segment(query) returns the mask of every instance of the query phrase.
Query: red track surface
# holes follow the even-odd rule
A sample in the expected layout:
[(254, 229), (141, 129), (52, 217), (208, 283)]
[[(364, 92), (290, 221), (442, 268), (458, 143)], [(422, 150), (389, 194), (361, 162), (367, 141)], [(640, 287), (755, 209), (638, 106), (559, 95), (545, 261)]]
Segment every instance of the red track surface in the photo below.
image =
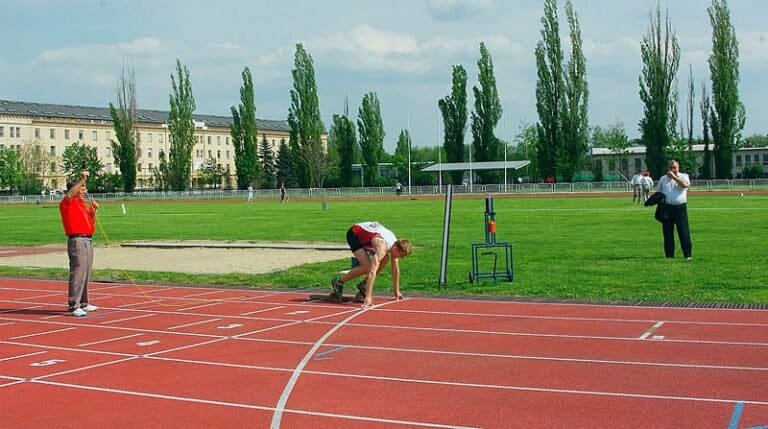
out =
[(300, 293), (105, 284), (90, 285), (91, 302), (102, 307), (84, 319), (65, 316), (66, 285), (62, 282), (0, 279), (0, 426), (4, 428), (120, 428), (153, 427), (190, 429), (202, 427), (285, 428), (473, 427), (496, 428), (750, 428), (768, 426), (768, 311), (632, 307), (426, 299), (392, 302), (380, 297), (377, 308), (360, 312), (357, 304), (313, 303)]

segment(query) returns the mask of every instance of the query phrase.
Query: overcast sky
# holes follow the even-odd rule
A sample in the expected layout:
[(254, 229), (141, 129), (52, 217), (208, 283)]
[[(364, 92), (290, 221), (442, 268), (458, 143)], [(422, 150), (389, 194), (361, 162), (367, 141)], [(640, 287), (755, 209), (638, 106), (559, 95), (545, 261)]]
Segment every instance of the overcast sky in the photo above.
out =
[[(410, 128), (415, 146), (433, 146), (442, 141), (441, 118), (436, 101), (450, 93), (452, 65), (462, 64), (468, 72), (469, 109), (474, 102), (470, 88), (477, 83), (479, 42), (484, 40), (491, 54), (504, 113), (496, 135), (510, 141), (523, 123), (536, 123), (535, 96), (536, 75), (534, 49), (540, 37), (543, 0), (248, 0), (0, 0), (0, 99), (73, 105), (106, 106), (115, 100), (115, 88), (124, 62), (135, 69), (139, 108), (169, 110), (170, 79), (177, 58), (189, 67), (198, 113), (229, 116), (230, 106), (238, 104), (242, 69), (248, 65), (254, 74), (257, 117), (285, 121), (290, 103), (291, 76), (296, 44), (301, 42), (314, 59), (321, 113), (328, 129), (333, 114), (343, 113), (345, 96), (349, 98), (349, 117), (355, 120), (364, 93), (375, 90), (381, 102), (386, 150), (392, 152), (401, 129)], [(620, 122), (633, 138), (643, 110), (638, 94), (638, 78), (642, 65), (638, 48), (657, 0), (573, 0), (581, 25), (587, 68), (590, 125), (606, 126)], [(747, 113), (745, 135), (768, 133), (768, 86), (765, 82), (768, 71), (768, 0), (730, 0), (729, 5), (740, 48), (741, 98)], [(708, 0), (661, 0), (662, 9), (668, 11), (682, 51), (678, 80), (682, 105), (686, 102), (689, 64), (696, 84), (696, 134), (701, 134), (698, 106), (702, 81), (709, 83), (707, 59), (711, 49), (711, 27), (707, 14)], [(568, 40), (563, 0), (560, 4), (561, 39)]]

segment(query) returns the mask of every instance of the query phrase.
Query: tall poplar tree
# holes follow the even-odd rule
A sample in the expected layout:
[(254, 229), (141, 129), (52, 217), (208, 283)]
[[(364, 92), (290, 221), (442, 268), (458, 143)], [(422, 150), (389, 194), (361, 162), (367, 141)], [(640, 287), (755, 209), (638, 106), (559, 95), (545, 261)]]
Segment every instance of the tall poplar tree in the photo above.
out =
[(667, 157), (664, 151), (671, 145), (676, 133), (678, 93), (676, 75), (679, 67), (680, 51), (677, 39), (667, 14), (662, 28), (660, 7), (657, 3), (656, 14), (651, 14), (649, 28), (641, 43), (641, 56), (643, 63), (642, 73), (639, 78), (640, 97), (644, 105), (644, 115), (639, 124), (642, 144), (646, 147), (646, 164), (654, 177), (659, 177), (665, 173), (667, 166)]
[(176, 78), (172, 73), (171, 78), (173, 92), (170, 96), (170, 112), (168, 118), (168, 128), (171, 140), (169, 149), (168, 176), (170, 188), (176, 191), (186, 190), (190, 185), (192, 152), (195, 142), (193, 113), (196, 108), (195, 100), (192, 90), (189, 70), (177, 58), (176, 65)]
[(110, 141), (115, 164), (120, 168), (124, 192), (129, 193), (135, 191), (137, 174), (136, 169), (137, 147), (136, 112), (137, 108), (134, 69), (124, 66), (116, 88), (117, 102), (117, 108), (110, 102), (109, 107), (117, 141)]
[(383, 143), (385, 134), (380, 109), (380, 102), (375, 92), (369, 92), (364, 95), (361, 106), (359, 110), (357, 123), (359, 135), (359, 139), (363, 161), (365, 186), (374, 186), (378, 185), (379, 179), (379, 163), (384, 154)]
[(262, 139), (259, 148), (259, 156), (261, 160), (261, 188), (268, 189), (275, 188), (276, 186), (275, 168), (276, 168), (275, 154), (265, 135), (262, 135)]
[(237, 108), (232, 105), (231, 110), (233, 120), (230, 129), (234, 149), (237, 184), (237, 188), (243, 190), (251, 186), (258, 186), (260, 173), (258, 152), (256, 112), (252, 73), (247, 66), (242, 73), (243, 84), (240, 89), (240, 98), (241, 102)]
[(706, 85), (702, 83), (702, 97), (700, 103), (700, 108), (702, 124), (702, 136), (704, 147), (703, 160), (703, 164), (701, 172), (701, 178), (706, 179), (711, 179), (713, 176), (712, 153), (710, 149), (710, 139), (709, 116), (711, 105), (710, 98), (707, 92)]
[(539, 120), (537, 127), (538, 133), (537, 148), (536, 152), (540, 177), (556, 177), (557, 171), (557, 158), (562, 142), (562, 133), (561, 120), (565, 86), (562, 67), (563, 61), (563, 55), (559, 33), (559, 27), (556, 0), (544, 0), (544, 15), (541, 19), (542, 28), (541, 33), (542, 39), (538, 42), (535, 53), (537, 67), (536, 104)]
[(737, 148), (745, 122), (745, 109), (739, 98), (738, 86), (739, 82), (739, 50), (735, 30), (730, 21), (730, 13), (726, 0), (712, 0), (712, 5), (707, 9), (712, 27), (712, 52), (709, 58), (709, 64), (712, 92), (712, 104), (710, 112), (710, 121), (714, 150), (715, 174), (717, 178), (728, 178), (732, 177), (733, 161), (733, 153)]
[[(480, 57), (477, 62), (479, 73), (479, 81), (480, 87), (473, 86), (473, 93), (475, 98), (474, 109), (471, 115), (471, 124), (473, 139), (474, 160), (481, 162), (488, 161), (498, 161), (502, 156), (501, 145), (494, 132), (496, 126), (501, 117), (503, 110), (500, 102), (495, 79), (492, 58), (484, 42), (480, 42)], [(478, 173), (483, 183), (491, 183), (498, 180), (498, 172), (485, 170)]]
[(333, 124), (329, 133), (329, 139), (334, 143), (338, 153), (340, 186), (349, 188), (352, 184), (352, 167), (355, 157), (355, 148), (357, 144), (355, 125), (346, 115), (339, 115), (337, 114), (333, 116)]
[(292, 71), (293, 81), (293, 88), (290, 92), (291, 104), (289, 109), (288, 122), (291, 129), (289, 142), (295, 167), (294, 171), (300, 187), (315, 187), (322, 179), (321, 174), (325, 173), (326, 160), (321, 136), (324, 130), (320, 114), (313, 60), (300, 42), (296, 45), (295, 62), (295, 67)]
[[(464, 142), (467, 125), (467, 94), (466, 90), (467, 82), (467, 73), (462, 65), (454, 65), (452, 68), (452, 87), (451, 94), (438, 101), (438, 106), (442, 114), (444, 127), (444, 140), (443, 145), (445, 149), (447, 162), (465, 162), (465, 147)], [(461, 184), (464, 172), (462, 171), (450, 171), (452, 184)]]
[(565, 70), (565, 88), (566, 102), (564, 108), (562, 130), (563, 140), (558, 160), (559, 169), (565, 181), (571, 182), (580, 168), (587, 150), (589, 129), (588, 124), (588, 87), (586, 79), (586, 60), (583, 54), (580, 25), (571, 1), (566, 0), (566, 16), (569, 27), (571, 46), (571, 55)]

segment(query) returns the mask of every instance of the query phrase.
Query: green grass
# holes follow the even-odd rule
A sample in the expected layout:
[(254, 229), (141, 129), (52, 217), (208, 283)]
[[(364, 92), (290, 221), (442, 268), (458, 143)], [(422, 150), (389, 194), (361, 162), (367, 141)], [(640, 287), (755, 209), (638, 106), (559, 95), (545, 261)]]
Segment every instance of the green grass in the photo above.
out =
[[(328, 200), (328, 211), (324, 212), (320, 201), (293, 200), (286, 205), (267, 200), (248, 205), (240, 202), (126, 202), (127, 216), (122, 215), (120, 203), (102, 203), (96, 244), (141, 240), (183, 240), (316, 241), (345, 243), (345, 232), (352, 223), (365, 220), (378, 220), (415, 244), (415, 254), (401, 262), (403, 291), (407, 294), (464, 294), (513, 297), (564, 298), (591, 301), (659, 301), (768, 303), (768, 246), (765, 229), (768, 224), (768, 197), (764, 195), (724, 196), (693, 194), (689, 200), (689, 217), (692, 233), (693, 261), (682, 260), (678, 243), (678, 259), (663, 259), (661, 227), (652, 217), (652, 209), (630, 205), (630, 197), (536, 198), (495, 198), (497, 240), (514, 244), (515, 282), (494, 284), (489, 280), (469, 284), (468, 274), (471, 269), (471, 243), (484, 241), (483, 225), (484, 199), (454, 199), (447, 287), (438, 287), (443, 215), (443, 199), (357, 200)], [(126, 275), (137, 282), (271, 287), (326, 288), (332, 275), (349, 264), (348, 259), (296, 267), (280, 273), (257, 275), (189, 275), (170, 273), (96, 271), (95, 279), (126, 280)], [(2, 205), (0, 245), (21, 245), (64, 244), (57, 206)], [(0, 267), (0, 276), (65, 278), (67, 269), (46, 270)], [(377, 289), (389, 288), (389, 273), (386, 269)], [(483, 270), (490, 270), (490, 258), (483, 257)]]

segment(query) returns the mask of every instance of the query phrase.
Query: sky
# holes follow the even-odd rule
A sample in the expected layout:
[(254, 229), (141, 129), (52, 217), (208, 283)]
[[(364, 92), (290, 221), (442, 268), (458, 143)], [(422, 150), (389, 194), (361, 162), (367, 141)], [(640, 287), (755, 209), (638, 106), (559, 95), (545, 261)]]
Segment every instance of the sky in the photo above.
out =
[[(296, 44), (301, 42), (314, 61), (321, 115), (327, 130), (334, 114), (343, 114), (346, 99), (350, 118), (356, 122), (363, 95), (374, 91), (379, 98), (385, 131), (384, 149), (392, 153), (401, 130), (409, 129), (414, 147), (435, 146), (442, 143), (442, 118), (436, 103), (451, 92), (451, 66), (462, 65), (468, 72), (468, 109), (473, 107), (472, 86), (478, 85), (479, 42), (485, 42), (492, 57), (497, 86), (504, 112), (495, 135), (511, 142), (522, 126), (538, 122), (535, 104), (536, 72), (534, 50), (540, 37), (543, 0), (239, 0), (0, 0), (0, 99), (31, 102), (105, 107), (116, 100), (116, 85), (125, 64), (135, 69), (138, 107), (169, 111), (170, 77), (175, 71), (176, 58), (189, 68), (198, 114), (229, 116), (231, 106), (238, 104), (242, 70), (247, 66), (253, 72), (257, 118), (285, 121), (289, 109)], [(631, 139), (639, 136), (637, 125), (642, 116), (638, 79), (641, 72), (640, 41), (648, 31), (650, 13), (655, 9), (658, 0), (572, 0), (581, 26), (587, 69), (590, 126), (622, 125)], [(743, 136), (768, 133), (768, 85), (763, 81), (768, 74), (768, 0), (730, 0), (729, 6), (740, 49), (740, 95), (748, 116)], [(681, 119), (684, 115), (690, 67), (696, 87), (695, 135), (702, 135), (698, 110), (702, 82), (710, 87), (707, 59), (711, 51), (711, 27), (707, 13), (711, 0), (659, 0), (663, 13), (667, 11), (682, 52), (678, 73)], [(562, 41), (569, 40), (563, 0), (558, 0)]]

